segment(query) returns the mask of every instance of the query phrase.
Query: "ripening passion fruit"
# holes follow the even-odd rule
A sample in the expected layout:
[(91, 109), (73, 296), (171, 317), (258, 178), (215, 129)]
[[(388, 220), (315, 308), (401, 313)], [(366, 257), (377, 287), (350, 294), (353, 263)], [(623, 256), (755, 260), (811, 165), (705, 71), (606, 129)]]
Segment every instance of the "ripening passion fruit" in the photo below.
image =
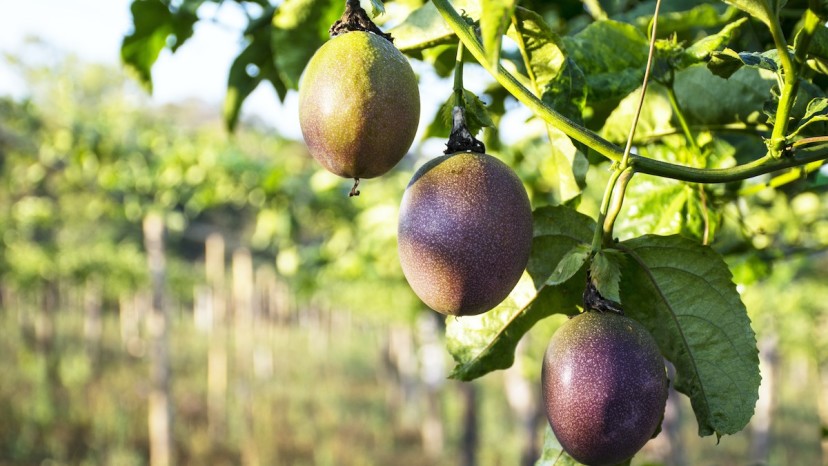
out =
[(616, 465), (630, 458), (655, 434), (662, 420), (667, 397), (668, 383), (662, 357), (655, 341), (643, 326), (631, 319), (617, 313), (592, 311), (583, 313), (562, 324), (550, 341), (543, 360), (542, 389), (547, 416), (553, 431), (564, 450), (575, 460), (590, 466)]
[(299, 113), (301, 130), (312, 156), (328, 171), (346, 178), (370, 178), (382, 175), (395, 166), (407, 152), (413, 142), (419, 121), (420, 105), (417, 79), (409, 63), (403, 55), (389, 40), (370, 32), (354, 31), (338, 35), (327, 42), (313, 55), (304, 72), (299, 91)]
[(506, 164), (488, 154), (462, 152), (434, 158), (416, 172), (405, 191), (402, 199), (398, 230), (398, 247), (401, 265), (406, 279), (420, 299), (437, 312), (450, 315), (476, 315), (490, 310), (507, 296), (518, 281), (527, 264), (532, 241), (532, 212), (527, 194), (519, 178)]

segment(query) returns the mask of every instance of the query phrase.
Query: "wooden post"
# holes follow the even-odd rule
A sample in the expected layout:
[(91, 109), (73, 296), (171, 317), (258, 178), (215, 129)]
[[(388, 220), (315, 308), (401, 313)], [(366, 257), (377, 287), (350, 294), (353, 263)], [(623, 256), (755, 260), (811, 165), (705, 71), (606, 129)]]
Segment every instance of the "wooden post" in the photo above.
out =
[(537, 435), (538, 417), (540, 406), (540, 392), (535, 384), (530, 382), (525, 375), (526, 370), (523, 366), (527, 338), (523, 338), (518, 344), (515, 351), (514, 364), (503, 372), (504, 387), (507, 401), (519, 423), (523, 432), (523, 441), (520, 464), (524, 466), (532, 466), (540, 455), (540, 446)]
[(172, 412), (169, 386), (170, 380), (169, 346), (167, 337), (169, 320), (164, 300), (165, 270), (164, 233), (164, 222), (162, 216), (156, 213), (150, 213), (145, 217), (143, 226), (145, 247), (147, 255), (152, 288), (151, 311), (148, 316), (147, 327), (151, 347), (150, 362), (150, 375), (151, 389), (149, 397), (149, 420), (150, 466), (169, 466), (173, 463)]
[(223, 237), (217, 233), (213, 233), (207, 239), (205, 246), (205, 264), (207, 284), (212, 291), (212, 325), (208, 336), (209, 340), (208, 359), (208, 420), (211, 437), (215, 440), (223, 438), (225, 434), (226, 420), (227, 364), (227, 333), (225, 329), (226, 320), (225, 273), (225, 245)]
[(463, 400), (463, 415), (462, 426), (461, 449), (461, 460), (460, 464), (463, 466), (476, 466), (477, 462), (477, 450), (479, 441), (477, 408), (478, 402), (477, 386), (472, 382), (465, 382), (460, 385), (460, 388)]
[(253, 423), (254, 409), (250, 386), (252, 377), (253, 351), (255, 336), (253, 321), (253, 291), (254, 277), (251, 253), (246, 249), (242, 248), (234, 252), (232, 259), (233, 311), (235, 334), (236, 368), (237, 367), (235, 384), (237, 388), (235, 394), (244, 419), (242, 440), (242, 464), (253, 466), (259, 464), (259, 455), (253, 434), (254, 428)]
[(778, 370), (778, 364), (777, 339), (772, 331), (759, 340), (760, 371), (762, 376), (762, 380), (759, 389), (759, 398), (756, 404), (754, 415), (750, 424), (750, 449), (749, 456), (752, 464), (767, 464), (770, 455), (771, 439), (771, 429), (776, 399), (776, 377)]

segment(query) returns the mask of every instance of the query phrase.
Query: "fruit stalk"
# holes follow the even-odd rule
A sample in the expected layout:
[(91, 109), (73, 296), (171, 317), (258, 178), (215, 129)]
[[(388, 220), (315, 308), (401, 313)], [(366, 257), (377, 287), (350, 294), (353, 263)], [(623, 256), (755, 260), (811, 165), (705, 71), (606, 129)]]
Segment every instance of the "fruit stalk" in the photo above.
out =
[(485, 154), (485, 145), (474, 137), (469, 130), (465, 118), (466, 105), (464, 96), (463, 73), (464, 45), (459, 41), (454, 71), (453, 91), (455, 95), (455, 100), (458, 104), (452, 110), (452, 127), (446, 149), (443, 154), (448, 154), (467, 151)]
[(388, 40), (393, 43), (393, 39), (391, 35), (383, 32), (375, 25), (366, 12), (361, 6), (359, 0), (346, 0), (345, 9), (342, 16), (330, 26), (329, 33), (331, 38), (344, 33), (356, 31), (362, 31), (374, 33)]

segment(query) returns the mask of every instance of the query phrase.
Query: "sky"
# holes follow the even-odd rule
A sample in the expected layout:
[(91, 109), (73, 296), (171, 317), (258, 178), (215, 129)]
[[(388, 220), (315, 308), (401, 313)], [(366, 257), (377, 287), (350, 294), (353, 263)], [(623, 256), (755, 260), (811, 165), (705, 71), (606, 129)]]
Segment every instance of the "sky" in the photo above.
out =
[[(131, 31), (130, 0), (0, 0), (0, 95), (25, 96), (27, 87), (6, 62), (5, 55), (20, 52), (28, 38), (36, 37), (61, 52), (70, 53), (87, 62), (121, 66), (120, 47), (123, 37)], [(214, 106), (218, 115), (225, 95), (228, 72), (231, 64), (243, 46), (241, 32), (247, 20), (235, 2), (226, 2), (220, 7), (208, 1), (199, 10), (199, 17), (213, 19), (196, 23), (194, 35), (174, 54), (167, 50), (162, 51), (153, 69), (153, 94), (147, 97), (154, 103), (161, 104), (198, 98)], [(246, 100), (242, 109), (242, 117), (255, 115), (287, 137), (302, 139), (298, 121), (298, 101), (296, 92), (290, 92), (284, 102), (280, 102), (274, 90), (269, 85), (260, 85)], [(420, 79), (421, 99), (421, 120), (413, 151), (432, 156), (442, 153), (444, 141), (433, 140), (421, 141), (421, 136), (440, 106), (451, 94), (451, 79), (439, 79), (425, 64), (416, 62), (411, 63)], [(480, 67), (467, 66), (464, 71), (466, 88), (479, 94), (493, 81)], [(507, 144), (518, 138), (529, 111), (507, 113), (504, 124), (514, 130), (501, 133), (502, 140)]]
[[(0, 95), (24, 96), (26, 92), (25, 83), (11, 73), (3, 55), (20, 51), (27, 37), (37, 37), (61, 51), (74, 54), (85, 61), (120, 66), (120, 46), (123, 36), (131, 30), (130, 0), (32, 0), (26, 1), (0, 0)], [(164, 50), (153, 68), (153, 91), (151, 101), (159, 104), (197, 98), (215, 105), (218, 111), (224, 98), (229, 67), (241, 47), (239, 32), (247, 21), (232, 1), (216, 12), (214, 4), (208, 3), (199, 12), (202, 17), (215, 17), (217, 22), (201, 21), (196, 25), (194, 36), (174, 54)], [(255, 114), (270, 122), (288, 137), (301, 138), (297, 119), (286, 115), (296, 115), (297, 109), (296, 95), (292, 92), (283, 105), (270, 87), (262, 85), (245, 102), (242, 114)]]

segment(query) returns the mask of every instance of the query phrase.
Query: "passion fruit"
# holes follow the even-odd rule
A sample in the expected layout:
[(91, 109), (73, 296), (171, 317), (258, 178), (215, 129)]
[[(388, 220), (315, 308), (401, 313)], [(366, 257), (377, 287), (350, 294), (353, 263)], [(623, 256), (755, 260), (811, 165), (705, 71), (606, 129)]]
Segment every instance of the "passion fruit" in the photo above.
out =
[(519, 279), (528, 261), (532, 240), (532, 215), (528, 196), (519, 178), (506, 164), (489, 155), (470, 152), (461, 152), (438, 157), (428, 162), (416, 172), (403, 194), (398, 229), (398, 248), (402, 269), (409, 284), (422, 301), (437, 312), (450, 315), (475, 315), (488, 311), (506, 298)]
[(350, 178), (370, 178), (382, 175), (395, 166), (407, 152), (413, 142), (419, 121), (420, 104), (417, 79), (409, 63), (400, 51), (388, 40), (376, 34), (362, 31), (354, 31), (338, 35), (327, 42), (313, 55), (304, 72), (299, 91), (299, 115), (301, 129), (311, 155), (327, 170), (339, 176)]
[(616, 313), (591, 311), (582, 313), (563, 324), (556, 332), (550, 341), (543, 360), (542, 389), (547, 416), (553, 431), (564, 450), (575, 460), (590, 466), (616, 465), (630, 458), (645, 445), (657, 430), (663, 417), (668, 390), (668, 384), (663, 360), (656, 343), (646, 329), (634, 320)]

